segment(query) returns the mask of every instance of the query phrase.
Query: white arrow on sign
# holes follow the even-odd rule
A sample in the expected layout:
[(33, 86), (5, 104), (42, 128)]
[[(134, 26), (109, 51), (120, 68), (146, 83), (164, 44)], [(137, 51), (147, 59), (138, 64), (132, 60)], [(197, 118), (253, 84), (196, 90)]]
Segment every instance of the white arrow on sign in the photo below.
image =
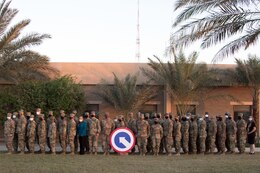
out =
[(130, 148), (131, 147), (131, 143), (128, 142), (125, 137), (119, 137), (119, 142), (123, 144), (126, 148)]

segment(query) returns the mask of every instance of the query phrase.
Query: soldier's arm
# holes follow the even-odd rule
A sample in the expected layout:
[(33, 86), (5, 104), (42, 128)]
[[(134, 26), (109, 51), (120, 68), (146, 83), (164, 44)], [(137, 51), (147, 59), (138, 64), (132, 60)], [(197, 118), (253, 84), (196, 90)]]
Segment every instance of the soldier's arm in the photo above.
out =
[(149, 137), (151, 133), (150, 130), (150, 126), (148, 122), (147, 124), (147, 133)]
[(97, 124), (97, 129), (98, 127), (97, 131), (98, 135), (101, 131), (100, 122), (98, 119)]

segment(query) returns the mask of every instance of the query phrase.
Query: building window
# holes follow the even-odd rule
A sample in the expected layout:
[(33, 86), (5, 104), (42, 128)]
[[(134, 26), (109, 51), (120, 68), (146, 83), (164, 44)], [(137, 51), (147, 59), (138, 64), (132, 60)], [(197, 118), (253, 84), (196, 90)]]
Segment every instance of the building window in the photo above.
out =
[(233, 106), (234, 114), (234, 120), (237, 121), (238, 119), (238, 115), (239, 113), (243, 113), (244, 116), (243, 117), (247, 122), (248, 120), (248, 119), (251, 114), (251, 106), (249, 105), (235, 105)]
[(156, 113), (157, 111), (157, 105), (155, 104), (149, 104), (142, 106), (142, 108), (138, 111), (142, 113), (147, 113), (151, 114), (152, 113)]
[(186, 113), (191, 113), (192, 115), (196, 115), (196, 105), (178, 105), (177, 107), (176, 105), (177, 115), (180, 116), (181, 114), (179, 108), (180, 106), (181, 109), (185, 109), (187, 111), (184, 113), (188, 114)]
[(84, 112), (89, 112), (90, 114), (91, 111), (95, 111), (97, 115), (99, 111), (99, 104), (87, 104), (86, 107), (86, 111)]

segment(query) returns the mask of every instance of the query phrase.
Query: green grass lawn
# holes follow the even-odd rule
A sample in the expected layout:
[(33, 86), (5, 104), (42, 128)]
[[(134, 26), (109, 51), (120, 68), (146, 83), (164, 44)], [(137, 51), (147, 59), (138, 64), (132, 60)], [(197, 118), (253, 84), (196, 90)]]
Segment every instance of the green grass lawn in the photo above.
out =
[(260, 173), (260, 152), (253, 155), (246, 154), (242, 155), (237, 154), (233, 155), (222, 155), (224, 156), (216, 155), (198, 155), (164, 156), (166, 155), (158, 156), (144, 156), (146, 157), (135, 155), (124, 156), (112, 155), (108, 156), (98, 155), (97, 156), (91, 155), (77, 155), (73, 156), (69, 155), (48, 155), (50, 154), (42, 155), (36, 154), (32, 155), (28, 154), (22, 155), (12, 154), (14, 155), (7, 155), (3, 153), (0, 153), (0, 173), (11, 172), (27, 173), (40, 172), (46, 173), (51, 172), (55, 172), (59, 173), (64, 172), (71, 172), (82, 173), (86, 172), (95, 173), (103, 172), (107, 173), (111, 172), (116, 173), (126, 173), (130, 172), (145, 173), (158, 172), (162, 173), (187, 172), (197, 173), (205, 172), (209, 173), (214, 172), (219, 172), (224, 173), (228, 172), (245, 173)]

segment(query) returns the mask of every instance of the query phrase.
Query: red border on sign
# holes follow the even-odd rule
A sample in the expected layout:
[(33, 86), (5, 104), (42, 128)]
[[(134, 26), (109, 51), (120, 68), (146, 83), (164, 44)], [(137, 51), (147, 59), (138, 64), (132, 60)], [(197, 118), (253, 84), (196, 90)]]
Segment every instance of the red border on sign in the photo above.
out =
[[(118, 153), (128, 153), (131, 149), (132, 151), (133, 146), (134, 148), (136, 143), (136, 138), (133, 132), (128, 128), (124, 127), (122, 127), (115, 129), (110, 135), (110, 145), (113, 149), (115, 151)], [(128, 130), (133, 136), (134, 141), (133, 144), (129, 150), (125, 151), (121, 152), (123, 151), (119, 151), (113, 147), (112, 143), (112, 139), (111, 139), (114, 133), (118, 131), (118, 130), (122, 130), (120, 129)]]

